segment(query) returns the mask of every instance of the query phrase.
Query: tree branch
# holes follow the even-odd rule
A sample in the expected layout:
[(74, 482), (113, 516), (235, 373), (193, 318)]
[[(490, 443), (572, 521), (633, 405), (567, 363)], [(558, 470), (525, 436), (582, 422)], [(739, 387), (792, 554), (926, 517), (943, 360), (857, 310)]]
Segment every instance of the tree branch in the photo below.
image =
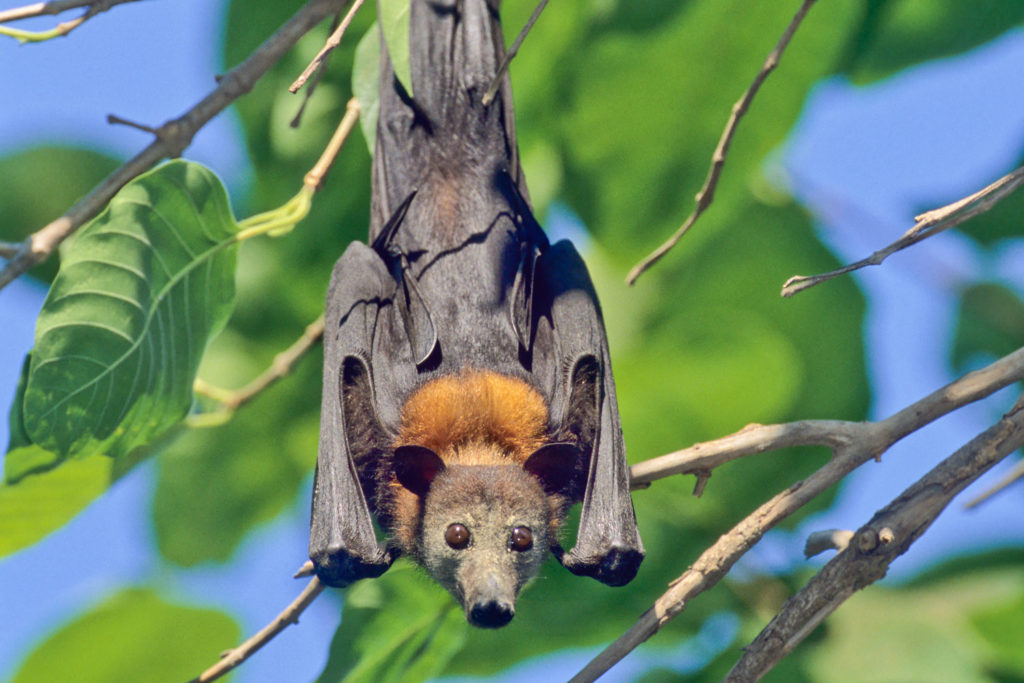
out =
[(87, 195), (72, 206), (66, 213), (26, 239), (16, 254), (0, 271), (0, 290), (20, 275), (47, 258), (63, 240), (101, 211), (121, 187), (165, 158), (180, 156), (199, 129), (236, 99), (244, 94), (304, 35), (323, 19), (337, 11), (343, 0), (311, 0), (239, 65), (224, 75), (215, 89), (180, 117), (169, 121), (158, 128), (156, 139), (142, 151), (111, 174)]
[(946, 206), (915, 216), (915, 225), (905, 232), (903, 236), (888, 246), (859, 261), (827, 273), (810, 276), (795, 275), (785, 282), (781, 293), (783, 297), (788, 297), (823, 282), (867, 266), (879, 265), (890, 255), (945, 230), (956, 226), (990, 209), (1017, 189), (1024, 181), (1024, 166), (1004, 176), (981, 190)]
[(239, 646), (226, 652), (218, 663), (206, 670), (189, 683), (205, 683), (215, 680), (236, 667), (247, 659), (289, 625), (298, 623), (298, 617), (326, 587), (313, 577), (298, 597), (270, 623)]
[(523, 41), (541, 15), (549, 0), (541, 0), (535, 8), (528, 20), (517, 36), (512, 45), (506, 52), (494, 75), (489, 86), (482, 97), (481, 103), (485, 107), (490, 105), (501, 85), (502, 79), (512, 60), (516, 55)]
[(776, 68), (784, 51), (815, 0), (804, 0), (747, 90), (733, 106), (732, 111), (712, 156), (712, 162), (703, 186), (696, 196), (696, 207), (676, 232), (665, 242), (639, 263), (631, 270), (626, 279), (627, 284), (631, 285), (647, 270), (665, 255), (682, 237), (692, 226), (704, 211), (711, 205), (730, 145), (737, 129), (740, 119), (744, 116), (757, 92), (770, 73)]
[[(138, 0), (65, 0), (57, 2), (42, 2), (8, 10), (0, 11), (0, 34), (13, 37), (23, 43), (30, 42), (38, 42), (66, 35), (92, 17), (109, 9), (114, 6)], [(75, 19), (60, 23), (52, 29), (40, 32), (19, 30), (2, 25), (2, 23), (46, 15), (57, 15), (69, 9), (88, 6), (87, 10)]]
[[(749, 549), (769, 530), (868, 460), (879, 457), (893, 444), (908, 434), (962, 406), (980, 399), (1024, 377), (1024, 347), (983, 368), (967, 374), (881, 422), (834, 422), (835, 434), (826, 438), (825, 421), (811, 421), (781, 425), (748, 427), (735, 435), (656, 459), (659, 465), (643, 475), (650, 480), (693, 469), (692, 462), (699, 457), (721, 458), (715, 464), (776, 447), (802, 445), (831, 445), (834, 457), (807, 478), (794, 484), (763, 504), (709, 547), (627, 631), (590, 662), (572, 679), (573, 683), (595, 680), (630, 652), (653, 635), (684, 609), (690, 600), (714, 586)], [(774, 435), (775, 440), (762, 450), (755, 442), (758, 435)]]
[(355, 0), (340, 24), (331, 34), (323, 47), (299, 76), (289, 87), (290, 93), (296, 93), (323, 64), (330, 53), (340, 45), (343, 36), (364, 0)]
[(995, 464), (1024, 444), (1024, 401), (1019, 400), (1012, 410), (993, 426), (973, 439), (907, 489), (858, 530), (849, 548), (835, 557), (802, 589), (786, 603), (780, 612), (751, 643), (725, 680), (736, 682), (758, 680), (795, 647), (821, 622), (856, 591), (884, 577), (891, 562), (908, 550), (956, 495)]

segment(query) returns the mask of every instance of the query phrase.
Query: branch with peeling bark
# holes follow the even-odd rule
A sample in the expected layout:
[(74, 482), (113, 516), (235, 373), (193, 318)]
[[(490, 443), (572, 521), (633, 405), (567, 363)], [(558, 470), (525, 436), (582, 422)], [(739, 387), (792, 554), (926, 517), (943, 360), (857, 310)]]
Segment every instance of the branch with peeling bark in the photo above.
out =
[(788, 297), (826, 281), (871, 265), (878, 265), (891, 255), (936, 234), (963, 223), (971, 218), (987, 211), (1011, 194), (1024, 183), (1024, 166), (1004, 176), (981, 190), (946, 206), (915, 216), (915, 224), (896, 241), (861, 260), (830, 272), (811, 276), (793, 276), (784, 283), (781, 293), (783, 297)]
[(1024, 444), (1024, 396), (1000, 421), (973, 439), (907, 489), (856, 532), (853, 543), (829, 562), (809, 583), (787, 602), (779, 613), (745, 650), (743, 655), (724, 680), (735, 682), (758, 680), (807, 636), (830, 614), (856, 591), (884, 577), (890, 564), (917, 540), (958, 493), (998, 462)]
[(647, 270), (671, 250), (712, 203), (715, 190), (719, 181), (730, 145), (740, 122), (761, 86), (771, 72), (776, 68), (783, 53), (815, 0), (804, 0), (774, 48), (769, 54), (760, 70), (739, 100), (733, 106), (732, 111), (712, 156), (712, 162), (703, 185), (695, 197), (696, 207), (690, 215), (672, 236), (634, 267), (627, 276), (626, 283), (632, 285)]
[(833, 449), (833, 457), (809, 477), (794, 484), (760, 506), (703, 553), (640, 618), (634, 625), (589, 663), (571, 680), (575, 683), (595, 680), (634, 649), (657, 632), (684, 609), (693, 598), (717, 584), (731, 568), (765, 533), (867, 461), (879, 457), (900, 439), (947, 414), (1024, 378), (1024, 352), (1022, 348), (982, 369), (970, 373), (880, 422), (803, 421), (781, 425), (753, 425), (732, 436), (692, 447), (636, 466), (633, 475), (648, 481), (673, 474), (698, 473), (734, 459), (779, 448), (803, 445), (823, 445)]
[(247, 93), (260, 78), (310, 30), (325, 18), (331, 16), (344, 4), (343, 0), (311, 0), (250, 55), (247, 59), (224, 75), (215, 89), (180, 117), (171, 120), (156, 129), (156, 140), (115, 171), (63, 215), (27, 238), (0, 272), (0, 289), (31, 268), (47, 259), (64, 239), (101, 212), (108, 202), (123, 186), (164, 159), (178, 157), (191, 143), (194, 136), (202, 127), (239, 97)]

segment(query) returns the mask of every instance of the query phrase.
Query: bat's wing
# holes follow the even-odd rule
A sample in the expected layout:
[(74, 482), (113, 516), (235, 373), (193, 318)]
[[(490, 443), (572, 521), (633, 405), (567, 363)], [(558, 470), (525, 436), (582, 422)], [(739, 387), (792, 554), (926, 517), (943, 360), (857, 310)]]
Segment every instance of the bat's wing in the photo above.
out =
[(610, 585), (624, 585), (635, 576), (644, 555), (629, 492), (628, 470), (605, 331), (595, 292), (583, 261), (570, 243), (563, 240), (551, 246), (539, 257), (536, 274), (538, 314), (550, 320), (550, 329), (538, 318), (538, 336), (534, 344), (534, 354), (549, 354), (549, 363), (556, 363), (558, 379), (551, 400), (552, 421), (561, 428), (557, 438), (575, 441), (589, 457), (585, 478), (580, 524), (575, 546), (568, 552), (554, 549), (560, 561), (573, 573), (590, 576)]
[(393, 558), (378, 542), (359, 473), (363, 472), (367, 492), (375, 497), (374, 466), (389, 449), (390, 441), (376, 413), (370, 360), (382, 307), (388, 305), (395, 291), (395, 283), (378, 254), (363, 243), (353, 242), (338, 261), (332, 274), (326, 304), (324, 342), (324, 376), (318, 457), (313, 494), (309, 552), (318, 576), (327, 585), (343, 586), (359, 579), (380, 576), (389, 566)]

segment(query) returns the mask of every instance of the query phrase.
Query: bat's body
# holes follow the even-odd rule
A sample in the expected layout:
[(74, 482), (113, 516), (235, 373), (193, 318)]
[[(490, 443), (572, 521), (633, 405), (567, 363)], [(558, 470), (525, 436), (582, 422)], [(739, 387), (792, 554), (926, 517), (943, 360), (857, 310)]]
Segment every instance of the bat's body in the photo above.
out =
[[(410, 11), (410, 59), (414, 96), (410, 98), (395, 77), (387, 54), (383, 55), (369, 246), (353, 242), (335, 267), (327, 299), (323, 409), (309, 551), (321, 580), (337, 586), (384, 572), (397, 553), (413, 556), (461, 601), (471, 623), (500, 627), (512, 617), (514, 598), (550, 548), (569, 569), (617, 586), (633, 578), (643, 555), (628, 490), (628, 476), (603, 323), (586, 268), (568, 241), (550, 245), (532, 215), (517, 155), (510, 88), (506, 77), (499, 98), (486, 108), (480, 102), (504, 52), (496, 4), (485, 0), (412, 0)], [(582, 500), (584, 504), (576, 546), (564, 554), (555, 537), (568, 505)], [(391, 535), (387, 548), (378, 545), (369, 511)]]

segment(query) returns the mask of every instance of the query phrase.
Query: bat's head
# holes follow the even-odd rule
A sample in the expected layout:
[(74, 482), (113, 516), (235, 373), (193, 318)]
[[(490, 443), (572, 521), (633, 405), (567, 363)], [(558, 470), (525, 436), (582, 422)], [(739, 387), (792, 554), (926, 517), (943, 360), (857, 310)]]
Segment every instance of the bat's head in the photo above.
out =
[(549, 444), (539, 449), (522, 465), (448, 465), (430, 449), (419, 446), (402, 446), (395, 451), (395, 474), (402, 486), (419, 495), (423, 502), (422, 524), (417, 545), (418, 560), (463, 606), (468, 621), (477, 627), (496, 628), (506, 625), (514, 615), (516, 597), (524, 585), (536, 575), (553, 543), (564, 515), (564, 501), (558, 494), (571, 474), (577, 451), (569, 444)]

